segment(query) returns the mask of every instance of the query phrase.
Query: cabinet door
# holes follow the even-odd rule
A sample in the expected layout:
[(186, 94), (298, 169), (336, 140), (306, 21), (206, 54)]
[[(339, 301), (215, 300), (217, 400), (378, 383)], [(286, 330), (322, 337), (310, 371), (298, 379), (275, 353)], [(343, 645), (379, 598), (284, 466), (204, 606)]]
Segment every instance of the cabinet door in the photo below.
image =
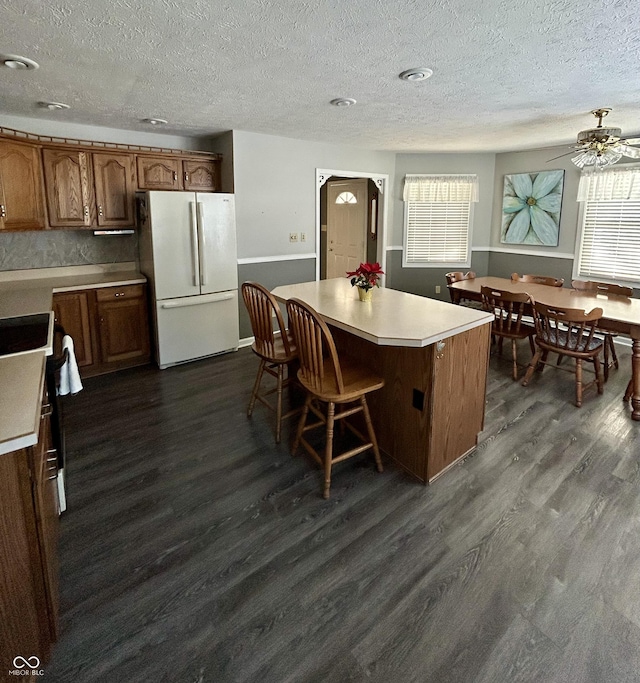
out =
[(42, 175), (41, 164), (37, 148), (27, 144), (2, 140), (0, 144), (0, 230), (39, 230), (45, 228), (45, 219), (42, 186)]
[(220, 187), (218, 175), (218, 162), (213, 160), (188, 160), (186, 159), (182, 161), (183, 169), (183, 182), (185, 190), (204, 192), (212, 192), (219, 191)]
[(53, 308), (55, 321), (61, 325), (74, 341), (74, 350), (79, 369), (91, 366), (94, 362), (92, 347), (89, 300), (90, 291), (76, 291), (78, 292), (58, 293), (53, 294)]
[(137, 180), (139, 189), (150, 190), (178, 190), (182, 189), (181, 162), (180, 158), (170, 158), (137, 156)]
[(87, 163), (87, 155), (84, 151), (48, 149), (44, 148), (43, 153), (44, 171), (47, 205), (49, 216), (49, 223), (51, 227), (73, 227), (80, 228), (91, 225), (91, 206), (92, 194), (90, 190), (90, 181)]
[(96, 290), (97, 307), (99, 323), (99, 335), (101, 351), (101, 359), (103, 363), (115, 363), (121, 361), (128, 361), (138, 358), (145, 358), (149, 356), (149, 342), (148, 315), (144, 285), (132, 285), (121, 287), (111, 287)]
[(56, 450), (52, 446), (50, 421), (51, 409), (47, 403), (43, 404), (38, 444), (31, 450), (35, 461), (33, 467), (35, 475), (33, 488), (38, 537), (45, 591), (50, 635), (53, 642), (57, 639), (59, 604), (58, 574), (59, 575), (57, 548), (59, 532), (59, 503), (57, 481), (58, 471)]
[(92, 155), (97, 221), (98, 226), (115, 227), (129, 227), (134, 225), (134, 201), (135, 183), (133, 161), (133, 156), (127, 154), (93, 153)]

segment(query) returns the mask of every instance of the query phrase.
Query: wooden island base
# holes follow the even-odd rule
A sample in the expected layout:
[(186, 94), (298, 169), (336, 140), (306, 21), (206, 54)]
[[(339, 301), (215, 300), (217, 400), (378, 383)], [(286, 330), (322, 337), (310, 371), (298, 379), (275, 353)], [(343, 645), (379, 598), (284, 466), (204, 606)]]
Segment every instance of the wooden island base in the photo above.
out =
[(486, 324), (424, 347), (380, 346), (332, 326), (331, 330), (339, 350), (364, 363), (385, 380), (384, 388), (367, 396), (380, 448), (397, 463), (424, 483), (431, 482), (475, 448), (478, 434), (483, 430), (488, 360), (490, 348), (490, 324)]

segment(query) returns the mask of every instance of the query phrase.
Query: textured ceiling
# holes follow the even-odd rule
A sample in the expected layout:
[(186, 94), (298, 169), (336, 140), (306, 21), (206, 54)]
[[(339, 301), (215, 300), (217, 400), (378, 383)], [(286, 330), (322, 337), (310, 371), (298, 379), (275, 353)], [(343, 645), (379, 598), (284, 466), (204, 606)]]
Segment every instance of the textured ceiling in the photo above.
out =
[[(135, 130), (150, 130), (139, 120), (152, 115), (170, 120), (163, 132), (184, 135), (206, 135), (234, 129), (385, 150), (436, 152), (519, 150), (574, 142), (577, 131), (595, 125), (590, 109), (607, 106), (615, 109), (606, 122), (622, 128), (625, 135), (640, 134), (640, 5), (637, 0), (417, 0), (225, 0), (0, 0), (0, 53), (22, 55), (40, 62), (37, 72), (0, 69), (0, 113), (61, 120)], [(418, 65), (432, 68), (435, 74), (427, 82), (401, 82), (399, 72)], [(53, 113), (37, 108), (38, 100), (62, 101), (72, 106), (69, 111)], [(328, 105), (334, 97), (353, 97), (358, 104), (347, 109)]]

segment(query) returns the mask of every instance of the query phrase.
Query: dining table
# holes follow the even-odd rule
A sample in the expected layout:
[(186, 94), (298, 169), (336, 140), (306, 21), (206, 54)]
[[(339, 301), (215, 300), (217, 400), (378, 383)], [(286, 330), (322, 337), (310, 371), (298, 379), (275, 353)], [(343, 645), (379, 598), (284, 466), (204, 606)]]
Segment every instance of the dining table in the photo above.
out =
[(556, 287), (534, 283), (515, 282), (508, 278), (486, 276), (452, 283), (448, 285), (453, 301), (459, 304), (462, 300), (481, 301), (481, 287), (486, 286), (512, 292), (526, 293), (535, 301), (546, 305), (586, 310), (588, 312), (595, 308), (602, 308), (603, 314), (597, 325), (600, 329), (630, 337), (632, 344), (631, 368), (632, 386), (631, 403), (633, 420), (640, 420), (640, 299), (613, 294), (605, 294), (588, 291), (581, 291), (566, 287)]

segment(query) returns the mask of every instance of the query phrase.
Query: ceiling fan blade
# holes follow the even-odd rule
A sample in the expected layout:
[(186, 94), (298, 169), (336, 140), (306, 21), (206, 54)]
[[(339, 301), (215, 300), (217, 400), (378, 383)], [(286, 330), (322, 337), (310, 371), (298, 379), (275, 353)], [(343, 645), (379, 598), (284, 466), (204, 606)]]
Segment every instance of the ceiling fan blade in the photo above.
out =
[(577, 153), (576, 149), (570, 151), (550, 159), (546, 161), (548, 163), (557, 159), (559, 159), (568, 155)]
[(629, 145), (636, 145), (640, 144), (640, 138), (631, 138), (627, 139), (624, 139), (620, 140), (621, 143)]
[(640, 159), (640, 148), (632, 147), (625, 144), (618, 144), (616, 149), (624, 155), (631, 158)]

